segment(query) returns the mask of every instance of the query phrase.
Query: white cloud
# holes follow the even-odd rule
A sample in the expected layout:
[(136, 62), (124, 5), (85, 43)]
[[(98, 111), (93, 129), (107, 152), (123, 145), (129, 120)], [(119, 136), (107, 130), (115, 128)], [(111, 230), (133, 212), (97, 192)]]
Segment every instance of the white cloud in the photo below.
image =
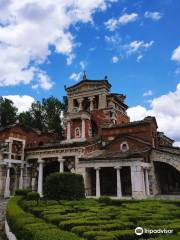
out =
[(180, 141), (178, 142), (174, 142), (173, 146), (178, 147), (180, 147)]
[(21, 112), (29, 110), (29, 109), (31, 106), (31, 104), (36, 100), (32, 97), (27, 95), (6, 95), (8, 96), (3, 96), (3, 98), (6, 98), (12, 100), (14, 104), (18, 109), (18, 112)]
[(139, 15), (135, 13), (127, 14), (126, 13), (119, 18), (119, 22), (121, 25), (125, 25), (131, 22), (133, 22), (137, 20), (138, 16)]
[(80, 61), (79, 64), (82, 70), (86, 70), (84, 69), (86, 68), (88, 64), (87, 61)]
[(173, 52), (171, 58), (171, 60), (178, 61), (176, 62), (180, 62), (180, 44)]
[(130, 43), (125, 45), (126, 50), (127, 49), (126, 53), (128, 54), (126, 55), (131, 55), (131, 54), (139, 52), (140, 54), (140, 52), (149, 48), (153, 45), (154, 41), (152, 41), (145, 43), (144, 41), (140, 41), (134, 40), (136, 41), (130, 42)]
[(123, 41), (121, 37), (117, 33), (110, 36), (105, 35), (105, 40), (110, 46), (110, 50), (112, 50), (112, 49), (116, 51), (117, 56), (119, 55), (121, 58), (128, 57), (132, 55), (137, 55), (136, 61), (138, 62), (144, 57), (144, 53), (150, 48), (151, 48), (154, 43), (154, 41), (152, 40), (148, 42), (144, 42), (143, 40), (135, 40), (131, 42), (125, 43), (123, 43)]
[(162, 14), (159, 12), (154, 12), (146, 11), (144, 15), (146, 17), (144, 18), (149, 18), (153, 20), (153, 21), (157, 21), (161, 19), (162, 18)]
[(152, 90), (148, 90), (147, 92), (143, 93), (144, 98), (145, 97), (148, 96), (152, 96), (153, 95)]
[(112, 62), (115, 63), (117, 63), (119, 61), (119, 57), (115, 56), (112, 57)]
[(78, 72), (80, 73), (72, 73), (69, 78), (72, 80), (79, 81), (80, 77), (81, 79), (82, 73), (83, 72)]
[[(74, 48), (77, 47), (74, 37), (70, 31), (70, 27), (79, 22), (84, 23), (93, 22), (93, 14), (97, 11), (104, 11), (114, 1), (110, 0), (76, 0), (78, 1), (70, 0), (65, 1), (61, 0), (44, 0), (42, 5), (42, 0), (26, 0), (22, 1), (16, 0), (0, 0), (0, 51), (1, 55), (0, 60), (0, 86), (11, 86), (21, 84), (28, 84), (40, 78), (38, 85), (47, 89), (48, 89), (52, 86), (51, 79), (44, 74), (46, 76), (46, 80), (42, 79), (42, 72), (40, 68), (40, 64), (44, 63), (50, 54), (54, 51), (59, 54), (63, 54), (67, 59), (67, 64), (71, 64), (75, 57)], [(37, 84), (34, 82), (33, 86)]]
[(106, 22), (105, 23), (106, 28), (110, 31), (114, 31), (117, 27), (119, 22), (118, 21), (117, 19), (112, 18), (110, 19)]
[(177, 141), (180, 141), (180, 126), (179, 128), (180, 122), (180, 83), (176, 85), (178, 86), (174, 92), (170, 92), (166, 94), (152, 100), (150, 105), (150, 109), (146, 109), (145, 107), (139, 105), (128, 109), (128, 114), (130, 117), (131, 121), (144, 119), (144, 117), (149, 115), (154, 116), (156, 117), (159, 128), (159, 130), (164, 132), (170, 137), (171, 137)]
[(139, 62), (140, 62), (140, 61), (143, 57), (144, 56), (140, 54), (137, 58), (137, 60), (135, 61)]
[(120, 25), (125, 25), (131, 22), (135, 22), (137, 20), (138, 16), (138, 14), (134, 13), (129, 14), (125, 13), (123, 15), (119, 17), (119, 19), (112, 18), (107, 21), (104, 23), (106, 27), (109, 31), (113, 31)]

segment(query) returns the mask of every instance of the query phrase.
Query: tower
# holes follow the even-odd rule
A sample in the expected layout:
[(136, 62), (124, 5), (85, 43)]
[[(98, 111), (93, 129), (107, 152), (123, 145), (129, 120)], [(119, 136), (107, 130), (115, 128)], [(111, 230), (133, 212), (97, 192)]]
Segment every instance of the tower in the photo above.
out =
[(65, 133), (67, 141), (84, 141), (99, 134), (99, 131), (102, 125), (109, 125), (125, 123), (129, 121), (126, 111), (128, 107), (124, 102), (125, 96), (121, 94), (110, 93), (111, 85), (108, 81), (106, 76), (103, 80), (91, 80), (87, 79), (84, 73), (83, 80), (76, 84), (65, 89), (67, 93), (68, 104), (67, 111), (64, 117)]

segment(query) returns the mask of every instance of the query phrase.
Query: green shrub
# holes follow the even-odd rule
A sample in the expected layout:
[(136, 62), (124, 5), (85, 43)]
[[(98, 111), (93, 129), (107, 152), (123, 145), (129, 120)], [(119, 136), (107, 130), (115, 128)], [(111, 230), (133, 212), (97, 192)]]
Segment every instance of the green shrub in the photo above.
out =
[(46, 223), (42, 220), (33, 216), (32, 214), (24, 212), (24, 211), (18, 204), (21, 199), (21, 197), (13, 197), (15, 198), (11, 198), (8, 202), (7, 209), (7, 219), (11, 230), (16, 236), (18, 240), (71, 240), (82, 240), (82, 239), (75, 235), (75, 234), (61, 230), (54, 225)]
[(44, 193), (46, 198), (48, 199), (61, 200), (65, 199), (70, 200), (75, 200), (80, 199), (85, 197), (84, 183), (82, 175), (78, 174), (70, 173), (52, 173), (46, 178), (45, 182)]
[(32, 200), (36, 201), (38, 204), (39, 199), (40, 201), (40, 196), (38, 192), (29, 192), (26, 197), (26, 199), (31, 201)]
[(19, 189), (15, 191), (15, 195), (21, 196), (25, 196), (30, 192), (32, 191), (29, 189)]
[(98, 200), (100, 204), (101, 203), (108, 205), (112, 204), (112, 201), (110, 197), (106, 196), (101, 196), (101, 198), (100, 196)]

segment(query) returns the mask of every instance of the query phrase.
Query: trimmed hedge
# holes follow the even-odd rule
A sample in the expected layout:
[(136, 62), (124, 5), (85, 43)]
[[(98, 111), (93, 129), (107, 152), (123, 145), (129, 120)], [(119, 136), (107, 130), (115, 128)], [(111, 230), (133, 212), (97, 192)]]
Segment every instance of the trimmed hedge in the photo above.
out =
[(29, 192), (26, 197), (28, 201), (29, 200), (34, 200), (38, 202), (40, 200), (40, 196), (38, 192)]
[(30, 192), (32, 191), (29, 189), (19, 189), (15, 191), (15, 195), (21, 196), (25, 196)]
[(83, 239), (79, 237), (72, 233), (61, 230), (54, 225), (46, 223), (46, 222), (41, 219), (34, 217), (32, 214), (24, 212), (24, 211), (18, 204), (21, 199), (21, 197), (13, 197), (15, 198), (11, 198), (8, 202), (7, 209), (7, 220), (11, 229), (11, 230), (16, 236), (18, 240), (71, 240), (81, 240)]
[(45, 198), (49, 199), (60, 200), (77, 200), (85, 197), (85, 194), (84, 183), (82, 175), (73, 173), (52, 173), (46, 178), (45, 183), (44, 192)]

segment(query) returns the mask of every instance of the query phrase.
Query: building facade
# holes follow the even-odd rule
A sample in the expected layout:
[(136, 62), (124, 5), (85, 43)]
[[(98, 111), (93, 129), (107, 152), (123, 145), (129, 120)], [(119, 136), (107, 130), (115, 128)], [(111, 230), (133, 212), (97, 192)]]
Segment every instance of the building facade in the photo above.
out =
[(117, 93), (110, 93), (111, 85), (106, 77), (102, 80), (88, 80), (84, 74), (83, 80), (72, 86), (66, 88), (68, 104), (67, 110), (64, 114), (64, 139), (59, 140), (55, 134), (49, 133), (41, 133), (32, 129), (25, 129), (18, 124), (0, 130), (0, 195), (6, 197), (13, 195), (16, 189), (29, 188), (43, 195), (43, 186), (46, 176), (53, 172), (61, 172), (68, 171), (78, 173), (83, 175), (85, 185), (86, 195), (98, 197), (102, 195), (116, 196), (119, 198), (126, 196), (137, 198), (145, 198), (149, 196), (154, 196), (158, 194), (180, 194), (180, 149), (172, 146), (173, 140), (169, 138), (157, 130), (158, 126), (154, 117), (147, 117), (140, 121), (131, 122), (125, 111), (129, 108), (125, 103), (125, 95)]

